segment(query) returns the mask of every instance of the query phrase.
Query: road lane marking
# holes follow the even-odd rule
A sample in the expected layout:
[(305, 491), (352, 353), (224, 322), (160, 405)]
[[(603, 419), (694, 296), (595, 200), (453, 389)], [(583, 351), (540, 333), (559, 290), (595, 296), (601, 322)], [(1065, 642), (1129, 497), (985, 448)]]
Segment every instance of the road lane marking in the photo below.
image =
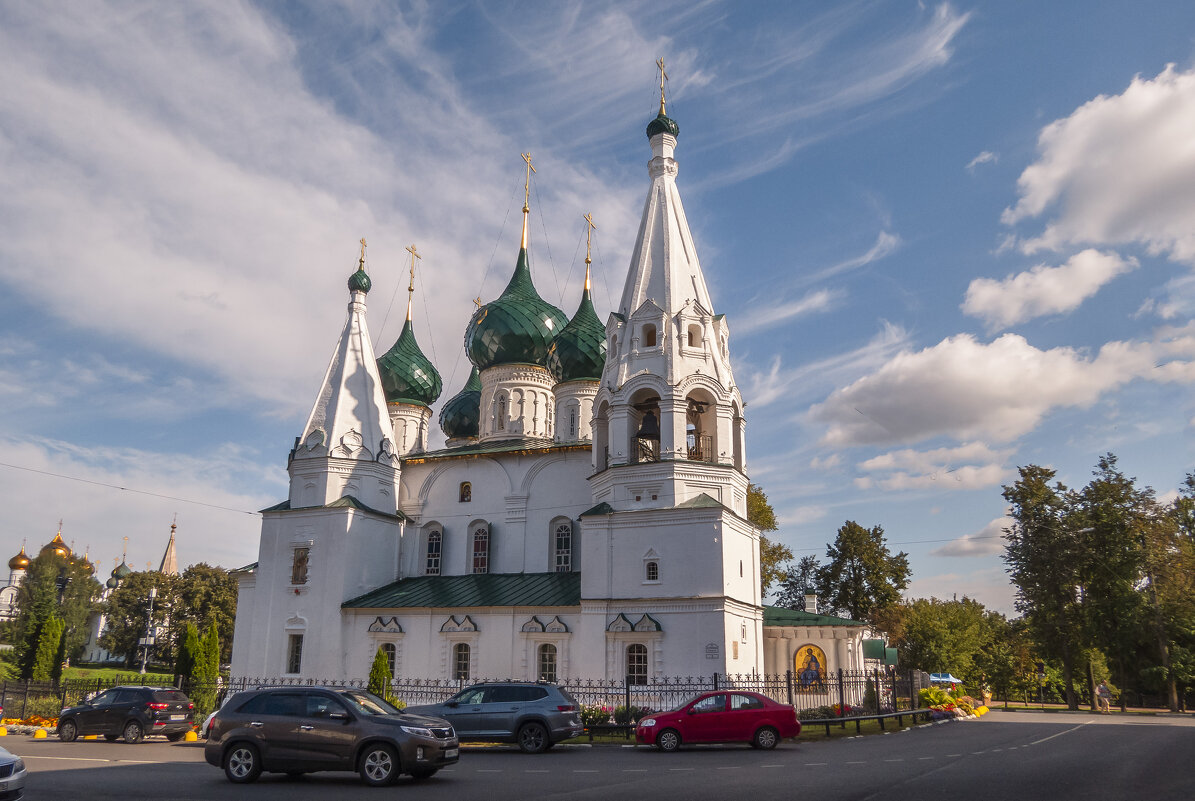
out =
[(816, 763), (805, 763), (805, 766), (824, 766), (828, 764), (829, 763), (822, 762), (818, 762)]
[(524, 770), (524, 773), (539, 774), (546, 774), (551, 772), (546, 770)]
[(851, 765), (861, 765), (868, 764), (864, 761), (849, 761), (844, 764)]
[(933, 760), (933, 757), (918, 757), (919, 761)]
[(896, 763), (897, 762), (902, 762), (905, 760), (901, 759), (885, 759), (884, 762)]
[(1072, 732), (1077, 730), (1095, 721), (1088, 721), (1072, 728), (1038, 740), (1028, 743), (1031, 745), (1036, 745)]
[(648, 769), (622, 769), (622, 772), (637, 772), (635, 773), (642, 772), (648, 772)]
[(736, 770), (741, 768), (738, 766), (721, 766), (716, 768), (718, 770)]
[(576, 773), (598, 773), (598, 770), (588, 769), (574, 769), (573, 772)]
[(481, 773), (500, 773), (503, 771), (500, 769), (477, 769), (476, 772)]
[(694, 768), (669, 768), (670, 772), (691, 772), (695, 770)]
[(958, 753), (953, 753), (955, 754), (948, 754), (945, 756), (950, 757), (959, 757), (962, 755)]
[(761, 768), (781, 768), (785, 766), (781, 764), (766, 764), (758, 766)]
[(65, 761), (76, 761), (91, 762), (133, 764), (173, 764), (172, 762), (168, 762), (153, 760), (138, 760), (116, 759), (97, 758), (67, 757), (36, 755), (20, 757), (25, 760), (35, 759)]

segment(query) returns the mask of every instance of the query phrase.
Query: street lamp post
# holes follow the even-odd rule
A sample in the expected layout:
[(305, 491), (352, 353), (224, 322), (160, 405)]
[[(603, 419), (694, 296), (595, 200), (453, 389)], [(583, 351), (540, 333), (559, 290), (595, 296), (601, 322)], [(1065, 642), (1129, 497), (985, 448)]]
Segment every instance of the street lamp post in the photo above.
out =
[(147, 616), (147, 622), (145, 634), (142, 643), (144, 647), (142, 660), (140, 670), (140, 674), (144, 675), (146, 671), (148, 656), (148, 652), (153, 640), (152, 629), (152, 624), (153, 604), (157, 595), (156, 586), (152, 586), (149, 592), (149, 606)]

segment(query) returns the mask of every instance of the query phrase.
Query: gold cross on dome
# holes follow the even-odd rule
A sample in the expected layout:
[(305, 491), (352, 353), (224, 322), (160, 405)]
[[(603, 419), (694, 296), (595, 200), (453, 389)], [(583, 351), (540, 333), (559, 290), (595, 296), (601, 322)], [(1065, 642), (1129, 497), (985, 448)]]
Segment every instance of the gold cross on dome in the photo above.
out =
[(523, 210), (525, 213), (529, 211), (529, 191), (530, 175), (536, 172), (532, 162), (531, 154), (528, 152), (521, 155), (526, 164), (525, 201)]
[(662, 56), (655, 61), (660, 73), (660, 114), (665, 114), (665, 82), (670, 79), (665, 70), (665, 65)]
[(482, 304), (481, 296), (479, 296), (471, 300), (479, 310)]
[(416, 259), (422, 260), (422, 255), (417, 252), (416, 245), (414, 244), (404, 249), (411, 254), (410, 277), (409, 290), (408, 288), (409, 293), (414, 291), (414, 280)]
[(591, 213), (587, 213), (583, 216), (587, 223), (587, 249), (585, 261), (586, 271), (584, 288), (588, 291), (590, 287), (591, 242), (591, 236), (593, 231), (597, 229), (593, 221)]

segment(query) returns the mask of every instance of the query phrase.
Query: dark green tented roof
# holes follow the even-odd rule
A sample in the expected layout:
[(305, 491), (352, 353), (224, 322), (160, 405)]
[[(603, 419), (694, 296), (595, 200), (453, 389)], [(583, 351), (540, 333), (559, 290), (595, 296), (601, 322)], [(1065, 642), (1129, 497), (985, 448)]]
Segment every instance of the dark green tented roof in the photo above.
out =
[(576, 313), (552, 343), (547, 355), (546, 365), (558, 382), (579, 380), (600, 380), (604, 367), (607, 347), (604, 328), (597, 316), (592, 303), (588, 286), (583, 292), (581, 302)]
[(395, 343), (377, 362), (385, 398), (388, 403), (408, 403), (427, 406), (433, 403), (439, 396), (442, 390), (442, 383), (440, 375), (418, 346), (410, 319), (408, 319)]
[(492, 574), (448, 576), (423, 576), (403, 579), (342, 603), (343, 608), (389, 609), (394, 608), (453, 608), (497, 606), (504, 607), (538, 606), (549, 607), (580, 606), (580, 573), (546, 573)]
[(302, 507), (292, 508), (288, 499), (271, 507), (261, 510), (261, 513), (273, 512), (302, 511), (324, 508), (352, 508), (378, 515), (403, 520), (410, 520), (401, 511), (387, 512), (374, 509), (364, 504), (352, 496), (345, 496), (330, 503), (320, 506)]
[(568, 323), (568, 319), (562, 311), (541, 298), (534, 287), (529, 269), (527, 249), (521, 247), (514, 273), (506, 288), (498, 299), (482, 307), (475, 312), (465, 333), (465, 348), (470, 361), (481, 370), (499, 364), (526, 363), (544, 366), (548, 351), (554, 339)]
[(764, 606), (764, 626), (865, 626), (865, 623), (835, 616), (818, 614), (772, 606)]
[(459, 438), (478, 437), (479, 433), (481, 384), (478, 369), (474, 366), (463, 389), (444, 404), (439, 415), (439, 423), (446, 436), (450, 439)]

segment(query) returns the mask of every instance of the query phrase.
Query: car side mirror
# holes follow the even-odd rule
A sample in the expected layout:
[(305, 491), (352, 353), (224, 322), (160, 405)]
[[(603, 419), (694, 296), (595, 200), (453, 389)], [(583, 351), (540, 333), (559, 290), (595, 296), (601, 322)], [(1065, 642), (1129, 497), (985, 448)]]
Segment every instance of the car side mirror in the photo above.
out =
[(456, 708), (459, 704), (459, 702), (454, 700), (447, 700), (444, 705), (449, 708)]

